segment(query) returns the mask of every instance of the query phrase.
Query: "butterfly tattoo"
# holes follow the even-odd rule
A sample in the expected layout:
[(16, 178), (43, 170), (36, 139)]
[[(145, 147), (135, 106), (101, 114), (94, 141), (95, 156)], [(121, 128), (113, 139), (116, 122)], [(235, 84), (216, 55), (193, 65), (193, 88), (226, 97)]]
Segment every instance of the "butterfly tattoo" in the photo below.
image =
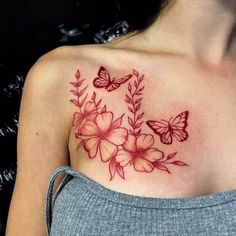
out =
[(101, 66), (98, 72), (97, 77), (93, 81), (93, 85), (97, 88), (104, 88), (109, 92), (114, 90), (120, 87), (120, 85), (124, 83), (132, 77), (134, 75), (130, 74), (120, 78), (115, 78), (115, 77), (111, 79), (111, 77), (108, 71), (102, 66)]
[(186, 130), (185, 130), (187, 126), (187, 121), (189, 113), (188, 111), (184, 111), (178, 115), (173, 119), (173, 117), (171, 117), (168, 121), (166, 120), (156, 121), (150, 120), (145, 123), (154, 131), (154, 133), (160, 136), (160, 139), (163, 144), (168, 144), (166, 145), (172, 144), (173, 139), (174, 137), (177, 141), (181, 142), (185, 141), (188, 137), (188, 134)]

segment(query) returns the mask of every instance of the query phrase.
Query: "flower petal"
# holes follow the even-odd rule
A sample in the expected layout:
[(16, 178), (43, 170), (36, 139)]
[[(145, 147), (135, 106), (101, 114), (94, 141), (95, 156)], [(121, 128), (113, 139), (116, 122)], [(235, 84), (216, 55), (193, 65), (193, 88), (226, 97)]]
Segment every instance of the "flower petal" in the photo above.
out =
[(88, 115), (86, 117), (87, 120), (90, 120), (95, 122), (97, 115), (98, 114), (94, 111), (95, 112), (92, 112)]
[(149, 148), (149, 150), (148, 148), (143, 156), (143, 158), (147, 159), (148, 161), (152, 162), (162, 159), (164, 155), (164, 153), (155, 148)]
[(106, 132), (110, 127), (113, 119), (113, 115), (112, 112), (103, 112), (105, 113), (101, 113), (97, 115), (96, 122), (98, 127), (102, 132)]
[(124, 114), (121, 116), (113, 122), (111, 126), (113, 128), (111, 129), (119, 128), (120, 127), (122, 123), (122, 119), (124, 115)]
[(134, 152), (136, 151), (136, 147), (135, 140), (136, 140), (134, 136), (132, 135), (128, 135), (126, 141), (123, 145), (123, 148), (129, 151)]
[(95, 109), (95, 105), (94, 102), (89, 101), (85, 104), (84, 108), (84, 112), (87, 113), (88, 113), (94, 110)]
[(97, 136), (99, 131), (96, 124), (92, 121), (88, 120), (90, 121), (86, 121), (81, 129), (80, 134), (84, 136)]
[(154, 165), (153, 167), (152, 163), (145, 159), (141, 158), (136, 158), (134, 162), (134, 168), (136, 171), (145, 172), (150, 172), (154, 169)]
[(94, 158), (97, 155), (99, 140), (100, 142), (99, 138), (90, 138), (92, 139), (88, 139), (85, 143), (84, 147), (85, 149), (88, 153), (90, 158)]
[(108, 135), (106, 139), (116, 145), (121, 145), (125, 142), (127, 135), (127, 129), (123, 128), (116, 128), (118, 129), (113, 129)]
[(83, 117), (82, 113), (79, 112), (75, 112), (73, 116), (73, 126), (76, 126), (77, 127), (81, 122), (83, 118)]
[(122, 166), (124, 167), (125, 166), (132, 160), (132, 157), (130, 153), (123, 150), (119, 150), (116, 156), (116, 162), (117, 162)]
[(100, 153), (102, 161), (106, 162), (110, 160), (115, 154), (116, 156), (116, 154), (118, 150), (117, 146), (110, 142), (106, 140), (101, 140), (99, 145)]
[(141, 135), (137, 138), (136, 143), (138, 149), (146, 149), (152, 146), (154, 142), (154, 140), (153, 135), (148, 135), (142, 134), (144, 135)]

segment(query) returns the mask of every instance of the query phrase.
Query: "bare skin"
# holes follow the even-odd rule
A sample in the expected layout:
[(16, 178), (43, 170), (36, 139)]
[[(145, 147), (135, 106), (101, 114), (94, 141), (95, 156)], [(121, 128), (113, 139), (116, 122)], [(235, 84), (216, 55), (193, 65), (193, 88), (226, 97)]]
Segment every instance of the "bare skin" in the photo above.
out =
[[(42, 57), (29, 72), (24, 89), (20, 114), (20, 121), (18, 139), (18, 166), (16, 183), (10, 209), (7, 228), (7, 235), (46, 235), (44, 213), (44, 206), (48, 180), (54, 170), (59, 166), (68, 165), (103, 185), (113, 190), (134, 195), (154, 197), (191, 197), (236, 189), (235, 155), (236, 137), (236, 107), (236, 68), (236, 42), (234, 33), (235, 23), (235, 1), (208, 0), (208, 1), (178, 0), (168, 9), (146, 30), (140, 33), (131, 34), (107, 44), (59, 48)], [(111, 182), (107, 162), (102, 162), (100, 157), (89, 158), (89, 153), (84, 147), (77, 149), (79, 140), (75, 138), (76, 129), (73, 125), (73, 115), (79, 110), (69, 101), (74, 98), (70, 91), (74, 87), (69, 83), (75, 81), (76, 71), (80, 70), (80, 75), (88, 86), (87, 91), (90, 97), (94, 91), (108, 109), (117, 118), (123, 114), (128, 115), (127, 106), (124, 96), (127, 92), (128, 81), (120, 85), (120, 87), (109, 93), (106, 88), (96, 88), (93, 83), (101, 66), (105, 67), (112, 76), (120, 77), (130, 74), (135, 69), (144, 76), (143, 82), (145, 86), (141, 108), (144, 112), (142, 120), (168, 120), (185, 111), (189, 112), (187, 131), (188, 137), (182, 143), (173, 138), (171, 145), (162, 144), (159, 137), (147, 124), (142, 126), (143, 133), (153, 135), (156, 147), (166, 154), (177, 152), (176, 158), (189, 166), (172, 166), (168, 167), (171, 173), (157, 169), (149, 173), (138, 171), (128, 166), (124, 167), (125, 171), (125, 179), (116, 174)], [(121, 125), (128, 129), (129, 125), (125, 117)], [(55, 190), (59, 183), (62, 177), (55, 184)]]

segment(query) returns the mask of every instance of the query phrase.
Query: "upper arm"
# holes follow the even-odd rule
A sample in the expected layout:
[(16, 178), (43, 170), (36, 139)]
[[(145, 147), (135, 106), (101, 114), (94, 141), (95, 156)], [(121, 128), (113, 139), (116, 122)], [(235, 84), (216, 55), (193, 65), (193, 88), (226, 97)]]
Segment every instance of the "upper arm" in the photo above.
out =
[(25, 82), (21, 103), (17, 145), (17, 175), (8, 217), (7, 230), (7, 235), (11, 236), (24, 235), (46, 235), (44, 209), (48, 180), (54, 170), (58, 167), (64, 165), (69, 165), (68, 144), (69, 122), (63, 110), (63, 99), (59, 92), (57, 78), (60, 73), (58, 64), (50, 56), (46, 56), (37, 62), (29, 72)]

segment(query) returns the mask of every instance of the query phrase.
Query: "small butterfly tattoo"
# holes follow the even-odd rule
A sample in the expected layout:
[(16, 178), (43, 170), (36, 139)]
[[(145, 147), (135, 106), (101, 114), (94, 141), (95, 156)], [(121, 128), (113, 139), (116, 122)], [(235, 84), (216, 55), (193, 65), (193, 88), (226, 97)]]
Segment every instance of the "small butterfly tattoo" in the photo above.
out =
[(160, 139), (163, 144), (168, 144), (166, 145), (172, 144), (173, 138), (180, 142), (187, 140), (188, 136), (188, 134), (186, 130), (185, 130), (187, 126), (187, 120), (189, 115), (189, 111), (185, 111), (177, 115), (173, 120), (172, 116), (168, 121), (166, 120), (156, 121), (150, 120), (145, 123), (154, 131), (154, 133), (160, 136)]
[(93, 85), (97, 88), (104, 88), (109, 92), (114, 90), (120, 87), (120, 85), (124, 83), (132, 77), (134, 75), (130, 74), (129, 75), (119, 78), (115, 78), (115, 77), (111, 79), (111, 77), (108, 71), (102, 66), (101, 66), (98, 72), (97, 77), (93, 81)]

